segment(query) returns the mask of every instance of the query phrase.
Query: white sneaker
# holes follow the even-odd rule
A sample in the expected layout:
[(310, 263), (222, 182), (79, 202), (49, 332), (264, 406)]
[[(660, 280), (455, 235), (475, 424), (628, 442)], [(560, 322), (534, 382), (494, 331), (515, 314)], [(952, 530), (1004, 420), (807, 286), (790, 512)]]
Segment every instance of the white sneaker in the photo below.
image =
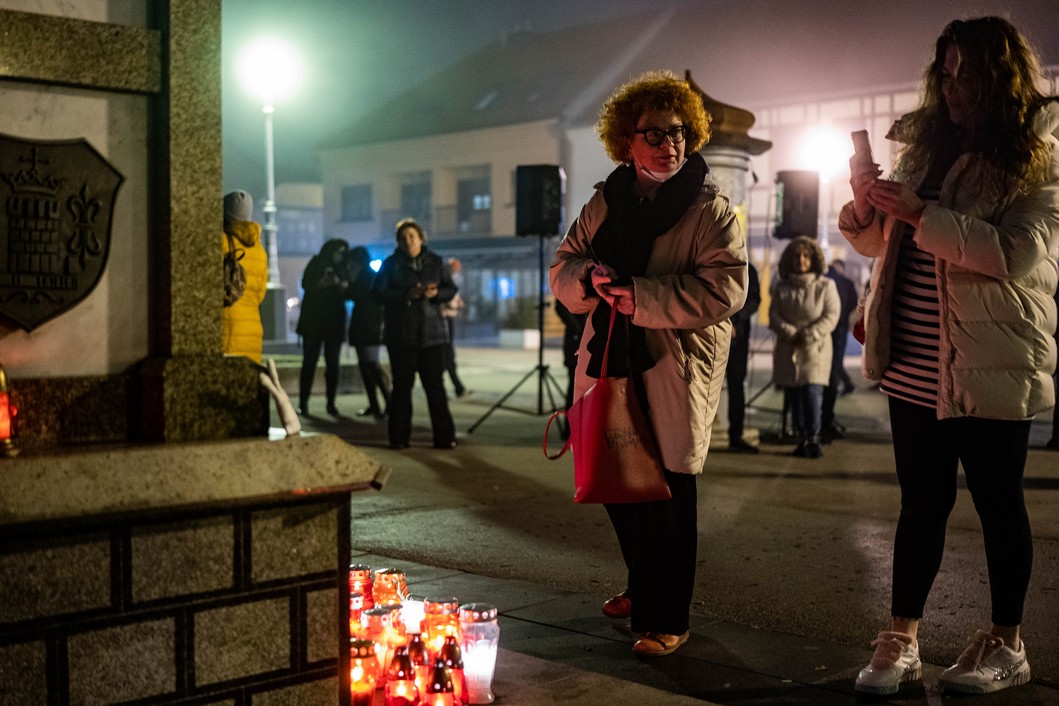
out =
[(856, 680), (855, 691), (879, 695), (887, 695), (897, 693), (902, 683), (919, 680), (922, 675), (922, 666), (919, 656), (918, 644), (912, 636), (904, 633), (884, 631), (870, 644), (876, 648), (872, 659), (868, 666), (861, 670)]
[(944, 689), (969, 694), (979, 694), (988, 693), (1027, 683), (1031, 678), (1031, 672), (1026, 656), (1024, 642), (1020, 641), (1019, 650), (1015, 651), (1004, 645), (1003, 640), (987, 632), (979, 630), (967, 648), (954, 665), (945, 670), (939, 678), (939, 683)]

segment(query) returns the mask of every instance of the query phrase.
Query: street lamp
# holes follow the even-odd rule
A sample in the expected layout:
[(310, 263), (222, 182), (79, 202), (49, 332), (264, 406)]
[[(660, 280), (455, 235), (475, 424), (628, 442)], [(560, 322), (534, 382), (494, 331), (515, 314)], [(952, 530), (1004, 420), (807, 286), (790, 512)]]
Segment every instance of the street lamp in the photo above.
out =
[(829, 227), (831, 215), (831, 197), (832, 181), (843, 173), (847, 166), (852, 149), (848, 134), (844, 135), (830, 126), (816, 126), (808, 131), (801, 142), (799, 160), (806, 168), (818, 172), (821, 180), (821, 209), (823, 213), (823, 220), (820, 243), (826, 254), (829, 246)]
[(267, 194), (264, 206), (264, 231), (269, 262), (268, 267), (268, 284), (278, 286), (279, 282), (274, 168), (273, 123), (274, 104), (293, 94), (301, 77), (301, 62), (294, 50), (283, 41), (273, 38), (260, 38), (248, 45), (240, 55), (237, 71), (244, 88), (251, 94), (262, 101), (265, 120), (266, 179)]
[(263, 232), (268, 260), (268, 277), (266, 295), (260, 308), (265, 340), (286, 342), (288, 333), (285, 290), (280, 281), (278, 254), (275, 191), (273, 135), (273, 120), (274, 104), (293, 93), (301, 77), (301, 64), (297, 54), (285, 43), (275, 38), (260, 38), (247, 46), (240, 55), (237, 71), (244, 88), (262, 101), (265, 120), (266, 178), (266, 198), (263, 209), (264, 217)]

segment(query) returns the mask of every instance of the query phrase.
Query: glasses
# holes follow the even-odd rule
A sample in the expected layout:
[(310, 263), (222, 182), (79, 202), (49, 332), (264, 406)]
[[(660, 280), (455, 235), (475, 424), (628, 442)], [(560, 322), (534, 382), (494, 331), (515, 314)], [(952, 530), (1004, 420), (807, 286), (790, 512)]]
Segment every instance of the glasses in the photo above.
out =
[(674, 145), (684, 142), (688, 128), (682, 125), (678, 125), (667, 130), (663, 130), (659, 128), (649, 128), (633, 131), (637, 134), (641, 134), (650, 146), (659, 146), (667, 136)]

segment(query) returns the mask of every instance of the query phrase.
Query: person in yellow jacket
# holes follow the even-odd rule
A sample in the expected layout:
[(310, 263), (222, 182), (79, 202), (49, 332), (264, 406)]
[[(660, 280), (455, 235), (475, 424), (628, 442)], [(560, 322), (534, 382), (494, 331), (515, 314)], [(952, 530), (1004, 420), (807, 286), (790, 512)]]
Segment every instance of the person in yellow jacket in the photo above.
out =
[(261, 241), (261, 226), (252, 220), (253, 212), (253, 199), (246, 191), (237, 190), (224, 195), (224, 225), (222, 237), (222, 258), (229, 250), (229, 234), (237, 252), (243, 250), (240, 262), (246, 272), (246, 285), (242, 296), (231, 305), (223, 308), (222, 321), (222, 349), (224, 354), (245, 356), (260, 364), (262, 357), (263, 330), (259, 307), (265, 296), (267, 283), (267, 255)]

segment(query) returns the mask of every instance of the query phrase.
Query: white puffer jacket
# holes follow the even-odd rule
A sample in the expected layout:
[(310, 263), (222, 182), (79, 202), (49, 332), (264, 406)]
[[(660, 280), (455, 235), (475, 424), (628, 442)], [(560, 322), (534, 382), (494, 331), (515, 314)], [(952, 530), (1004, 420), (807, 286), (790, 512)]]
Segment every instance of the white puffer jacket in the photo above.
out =
[(791, 275), (779, 281), (772, 295), (769, 314), (769, 327), (777, 336), (773, 356), (773, 383), (785, 387), (812, 384), (828, 386), (833, 353), (831, 336), (840, 316), (840, 301), (834, 281), (823, 274), (804, 273)]
[[(940, 377), (937, 415), (939, 419), (967, 416), (1013, 420), (1026, 419), (1055, 405), (1052, 376), (1056, 363), (1056, 308), (1053, 297), (1059, 278), (1059, 140), (1059, 102), (1051, 101), (1034, 116), (1036, 132), (1054, 147), (1046, 181), (1026, 193), (1010, 193), (997, 198), (977, 177), (983, 166), (974, 154), (961, 155), (944, 179), (938, 203), (927, 206), (914, 236), (917, 246), (935, 257), (940, 309)], [(857, 253), (877, 259), (873, 269), (865, 316), (866, 328), (863, 368), (866, 377), (879, 380), (890, 361), (891, 302), (900, 237), (899, 223), (878, 212), (867, 228), (857, 228), (852, 201), (843, 208), (838, 226)], [(916, 189), (923, 175), (903, 176), (899, 165), (894, 178)]]

